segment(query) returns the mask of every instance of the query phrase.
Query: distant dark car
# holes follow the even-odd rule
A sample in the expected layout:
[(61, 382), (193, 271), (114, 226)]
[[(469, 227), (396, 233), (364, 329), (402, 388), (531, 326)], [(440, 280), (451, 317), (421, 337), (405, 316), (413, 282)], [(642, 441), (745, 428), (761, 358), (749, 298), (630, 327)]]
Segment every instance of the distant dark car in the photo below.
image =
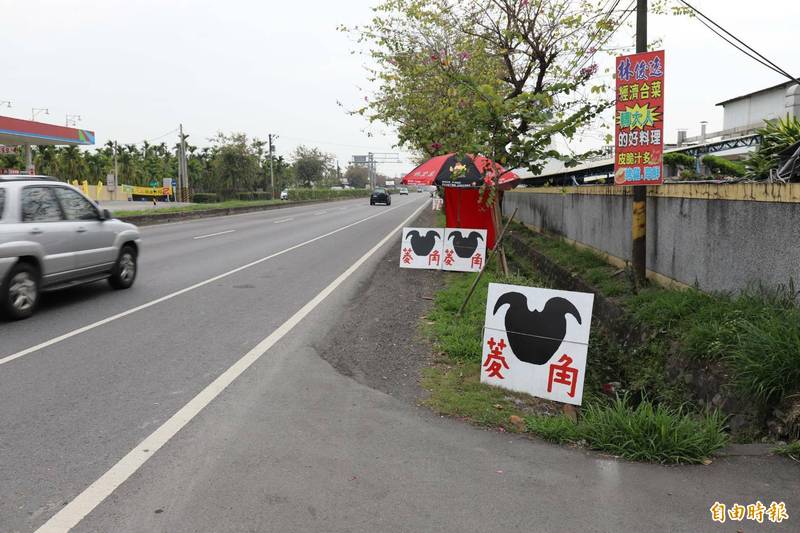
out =
[(386, 205), (391, 205), (391, 198), (389, 193), (386, 189), (382, 188), (377, 188), (373, 190), (370, 199), (370, 205), (374, 205), (378, 203), (382, 203)]

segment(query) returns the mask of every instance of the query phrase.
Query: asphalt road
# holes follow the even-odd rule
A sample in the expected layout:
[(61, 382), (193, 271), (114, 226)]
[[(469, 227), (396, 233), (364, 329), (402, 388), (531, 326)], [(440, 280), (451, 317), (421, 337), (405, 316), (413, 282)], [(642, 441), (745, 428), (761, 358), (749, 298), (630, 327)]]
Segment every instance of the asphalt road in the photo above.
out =
[[(359, 200), (144, 228), (139, 280), (131, 291), (115, 292), (99, 284), (49, 296), (36, 316), (25, 322), (0, 323), (0, 531), (34, 531), (45, 523), (53, 532), (77, 523), (76, 531), (116, 532), (165, 531), (692, 531), (713, 530), (707, 508), (716, 501), (785, 501), (790, 514), (800, 508), (800, 486), (795, 465), (766, 458), (723, 459), (706, 468), (663, 468), (627, 463), (502, 434), (477, 430), (457, 422), (420, 415), (417, 408), (341, 375), (319, 356), (319, 341), (341, 322), (343, 311), (400, 236), (394, 229), (423, 205), (423, 195), (395, 196), (391, 207), (371, 207)], [(768, 528), (792, 530), (793, 522)]]

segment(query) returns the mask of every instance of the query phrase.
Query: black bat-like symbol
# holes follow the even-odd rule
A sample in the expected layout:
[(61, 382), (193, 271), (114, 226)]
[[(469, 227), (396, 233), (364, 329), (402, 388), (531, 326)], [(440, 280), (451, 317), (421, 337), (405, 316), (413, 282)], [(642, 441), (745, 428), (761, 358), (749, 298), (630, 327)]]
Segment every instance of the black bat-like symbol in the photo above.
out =
[(483, 240), (482, 235), (476, 231), (471, 231), (467, 237), (463, 237), (461, 231), (452, 231), (448, 239), (453, 239), (453, 245), (456, 255), (461, 258), (470, 258), (478, 247), (478, 239)]
[(424, 237), (421, 236), (418, 230), (412, 230), (406, 235), (406, 239), (410, 239), (411, 245), (414, 252), (417, 256), (427, 256), (433, 249), (436, 243), (436, 238), (440, 236), (436, 230), (429, 230)]
[(581, 324), (581, 317), (575, 306), (569, 301), (560, 297), (549, 299), (541, 311), (529, 311), (526, 296), (517, 292), (509, 292), (501, 295), (497, 300), (493, 311), (493, 315), (504, 305), (510, 305), (505, 315), (505, 323), (509, 344), (515, 356), (520, 360), (527, 363), (537, 365), (545, 364), (555, 353), (565, 338), (567, 326), (566, 321), (566, 315), (571, 315)]

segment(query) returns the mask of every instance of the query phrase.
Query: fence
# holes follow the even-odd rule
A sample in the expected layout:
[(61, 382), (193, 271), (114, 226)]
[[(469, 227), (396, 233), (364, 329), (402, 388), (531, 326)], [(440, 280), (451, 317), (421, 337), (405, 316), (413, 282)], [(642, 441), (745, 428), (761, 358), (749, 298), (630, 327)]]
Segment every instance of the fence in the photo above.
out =
[[(696, 286), (707, 291), (738, 291), (754, 283), (775, 286), (800, 279), (800, 184), (780, 184), (755, 183), (730, 185), (705, 184), (687, 185), (666, 185), (650, 189), (647, 202), (648, 231), (647, 248), (648, 276), (661, 283)], [(630, 260), (632, 195), (629, 187), (599, 186), (518, 189), (505, 194), (503, 208), (506, 215), (518, 207), (518, 219), (536, 230), (558, 235), (579, 247), (588, 247), (603, 255), (613, 264), (623, 266)]]

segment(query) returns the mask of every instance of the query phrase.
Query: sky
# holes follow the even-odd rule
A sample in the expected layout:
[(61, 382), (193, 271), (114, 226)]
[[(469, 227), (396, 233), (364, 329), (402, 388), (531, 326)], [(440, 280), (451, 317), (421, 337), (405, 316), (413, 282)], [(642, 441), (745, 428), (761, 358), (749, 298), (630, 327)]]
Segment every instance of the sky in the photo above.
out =
[[(32, 108), (47, 108), (50, 114), (39, 113), (37, 120), (64, 125), (67, 113), (81, 115), (78, 127), (95, 131), (98, 145), (115, 138), (122, 143), (138, 143), (145, 139), (172, 145), (178, 137), (174, 130), (182, 123), (192, 145), (205, 146), (216, 132), (242, 132), (265, 139), (269, 133), (277, 134), (277, 153), (288, 157), (298, 144), (315, 146), (334, 155), (343, 169), (354, 155), (372, 152), (400, 153), (401, 164), (385, 164), (378, 170), (393, 177), (413, 168), (410, 155), (392, 147), (396, 141), (391, 128), (348, 115), (344, 108), (358, 107), (369, 89), (362, 61), (351, 38), (336, 29), (340, 24), (353, 25), (367, 22), (377, 0), (318, 1), (227, 0), (0, 0), (3, 25), (0, 41), (3, 50), (0, 73), (0, 101), (11, 100), (12, 108), (0, 107), (1, 115), (30, 119)], [(709, 121), (709, 132), (722, 128), (722, 109), (714, 104), (729, 98), (779, 83), (785, 80), (738, 52), (690, 17), (653, 16), (649, 24), (649, 40), (659, 39), (666, 52), (665, 141), (674, 141), (678, 127), (688, 129), (688, 136), (699, 134), (699, 121)], [(694, 0), (694, 5), (789, 72), (800, 76), (800, 55), (788, 43), (795, 41), (800, 2), (795, 0)], [(575, 142), (582, 147), (601, 142), (595, 130)], [(633, 43), (632, 30), (620, 30), (615, 44)], [(600, 68), (613, 67), (613, 57), (597, 57)]]

